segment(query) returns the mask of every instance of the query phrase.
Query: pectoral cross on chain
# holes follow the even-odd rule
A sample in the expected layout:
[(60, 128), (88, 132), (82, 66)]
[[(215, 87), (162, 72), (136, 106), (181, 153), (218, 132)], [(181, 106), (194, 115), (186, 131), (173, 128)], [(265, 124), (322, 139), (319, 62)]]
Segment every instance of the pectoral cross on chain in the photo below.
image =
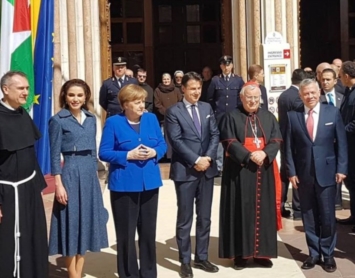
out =
[(257, 138), (256, 137), (253, 141), (253, 143), (257, 146), (255, 147), (260, 148), (260, 146), (261, 140), (260, 140)]

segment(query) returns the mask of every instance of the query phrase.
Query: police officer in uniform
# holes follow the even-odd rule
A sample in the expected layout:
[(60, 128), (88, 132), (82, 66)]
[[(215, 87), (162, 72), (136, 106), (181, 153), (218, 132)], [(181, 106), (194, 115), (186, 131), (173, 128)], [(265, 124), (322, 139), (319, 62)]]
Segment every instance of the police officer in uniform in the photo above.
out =
[(136, 78), (130, 77), (126, 75), (126, 71), (127, 59), (123, 57), (119, 57), (115, 60), (114, 58), (113, 67), (114, 76), (104, 81), (101, 87), (99, 95), (99, 102), (101, 106), (107, 113), (107, 118), (114, 115), (121, 113), (122, 109), (118, 101), (118, 96), (119, 92), (123, 86), (130, 84), (134, 84), (138, 85), (138, 82)]
[[(234, 109), (239, 105), (241, 105), (240, 97), (239, 95), (244, 83), (243, 79), (239, 76), (233, 73), (232, 74), (233, 66), (233, 57), (225, 55), (219, 59), (220, 67), (222, 71), (222, 74), (213, 77), (210, 85), (207, 91), (207, 99), (211, 101), (211, 106), (215, 112), (215, 116), (218, 124), (220, 120), (225, 113), (230, 111)], [(217, 156), (217, 166), (219, 171), (219, 175), (221, 175), (223, 163), (223, 148), (221, 144), (219, 144)]]

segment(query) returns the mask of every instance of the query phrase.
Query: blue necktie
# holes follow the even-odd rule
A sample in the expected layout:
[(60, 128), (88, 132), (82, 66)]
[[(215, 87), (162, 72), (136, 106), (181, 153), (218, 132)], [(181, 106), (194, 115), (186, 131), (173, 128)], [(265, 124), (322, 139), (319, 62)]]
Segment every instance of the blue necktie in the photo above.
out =
[(195, 105), (191, 105), (192, 117), (194, 124), (200, 136), (201, 136), (201, 125), (196, 111), (196, 107)]
[(328, 96), (329, 101), (328, 104), (334, 106), (335, 106), (333, 95), (329, 93)]
[(120, 86), (121, 89), (123, 86), (123, 78), (119, 78)]

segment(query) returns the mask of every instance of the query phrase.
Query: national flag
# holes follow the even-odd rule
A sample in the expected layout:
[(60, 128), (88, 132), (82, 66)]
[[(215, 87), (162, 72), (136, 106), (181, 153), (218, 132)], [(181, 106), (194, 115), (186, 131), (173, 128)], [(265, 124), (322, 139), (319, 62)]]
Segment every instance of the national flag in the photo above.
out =
[(30, 5), (28, 0), (2, 0), (1, 23), (1, 46), (0, 76), (11, 70), (16, 70), (24, 72), (27, 75), (30, 87), (30, 91), (24, 109), (29, 110), (35, 100), (34, 89), (34, 78), (32, 52), (32, 39), (30, 15)]
[(43, 136), (36, 142), (37, 159), (44, 175), (50, 173), (50, 154), (49, 145), (48, 122), (51, 116), (52, 110), (52, 88), (53, 68), (53, 64), (52, 60), (53, 56), (53, 42), (54, 20), (54, 0), (42, 0), (41, 3), (39, 13), (38, 22), (33, 23), (38, 26), (36, 35), (34, 55), (35, 90), (36, 94), (38, 97), (38, 102), (33, 107), (33, 119), (36, 125)]

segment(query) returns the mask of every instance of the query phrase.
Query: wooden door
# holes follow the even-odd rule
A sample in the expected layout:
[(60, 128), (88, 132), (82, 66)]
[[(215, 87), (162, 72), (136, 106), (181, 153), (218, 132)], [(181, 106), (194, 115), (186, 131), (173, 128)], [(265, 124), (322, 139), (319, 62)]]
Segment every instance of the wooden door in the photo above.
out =
[(177, 70), (201, 72), (202, 68), (207, 65), (211, 67), (217, 73), (219, 69), (218, 66), (218, 60), (222, 53), (221, 28), (221, 1), (217, 0), (153, 0), (154, 32), (154, 56), (155, 86), (161, 81), (161, 75), (166, 72), (172, 74)]
[(341, 0), (340, 3), (341, 33), (341, 54), (343, 60), (355, 60), (355, 0)]

